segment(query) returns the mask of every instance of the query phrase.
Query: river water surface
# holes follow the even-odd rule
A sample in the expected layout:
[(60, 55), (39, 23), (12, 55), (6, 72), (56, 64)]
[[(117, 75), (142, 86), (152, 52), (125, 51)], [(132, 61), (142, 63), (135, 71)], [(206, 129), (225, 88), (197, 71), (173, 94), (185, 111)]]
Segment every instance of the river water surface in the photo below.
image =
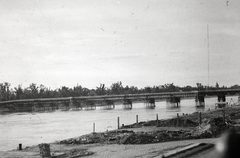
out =
[[(180, 108), (174, 108), (172, 109), (166, 108), (166, 101), (156, 102), (156, 109), (147, 109), (144, 107), (144, 103), (133, 103), (133, 107), (132, 110), (126, 110), (122, 109), (122, 105), (116, 105), (115, 110), (102, 110), (98, 106), (96, 110), (65, 111), (46, 112), (40, 113), (17, 113), (2, 115), (0, 115), (0, 151), (4, 151), (13, 149), (17, 149), (18, 144), (22, 143), (23, 147), (40, 144), (41, 143), (49, 143), (57, 140), (61, 140), (65, 139), (79, 136), (93, 132), (93, 123), (95, 123), (95, 128), (96, 132), (102, 132), (108, 130), (112, 130), (117, 128), (117, 117), (120, 117), (120, 124), (131, 124), (136, 122), (136, 115), (138, 115), (138, 122), (143, 121), (152, 120), (156, 119), (156, 114), (158, 114), (159, 119), (162, 119), (176, 117), (177, 113), (190, 113), (188, 114), (198, 111), (205, 111), (209, 109), (214, 109), (215, 103), (217, 102), (217, 98), (205, 98), (205, 108), (199, 109), (195, 107), (194, 99), (189, 99), (181, 100), (181, 104)], [(232, 97), (234, 102), (237, 102), (237, 96), (233, 96), (231, 97), (226, 97), (226, 101), (230, 102)]]

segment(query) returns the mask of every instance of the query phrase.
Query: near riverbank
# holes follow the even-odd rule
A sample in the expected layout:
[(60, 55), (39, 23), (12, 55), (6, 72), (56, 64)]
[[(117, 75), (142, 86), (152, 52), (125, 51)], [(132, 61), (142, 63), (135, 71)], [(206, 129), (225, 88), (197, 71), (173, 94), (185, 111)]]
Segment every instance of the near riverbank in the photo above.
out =
[[(151, 157), (163, 154), (170, 150), (186, 146), (195, 142), (215, 143), (220, 134), (231, 129), (238, 131), (240, 130), (240, 106), (227, 107), (227, 108), (208, 111), (201, 114), (197, 112), (189, 115), (182, 115), (176, 118), (161, 120), (151, 120), (151, 121), (135, 123), (130, 125), (126, 125), (117, 130), (89, 134), (74, 138), (58, 141), (50, 144), (52, 156), (57, 158), (72, 157), (76, 157), (88, 155), (88, 157), (123, 157), (146, 156)], [(22, 151), (13, 150), (15, 151), (0, 152), (0, 157), (39, 157), (39, 150), (38, 146), (24, 148)]]

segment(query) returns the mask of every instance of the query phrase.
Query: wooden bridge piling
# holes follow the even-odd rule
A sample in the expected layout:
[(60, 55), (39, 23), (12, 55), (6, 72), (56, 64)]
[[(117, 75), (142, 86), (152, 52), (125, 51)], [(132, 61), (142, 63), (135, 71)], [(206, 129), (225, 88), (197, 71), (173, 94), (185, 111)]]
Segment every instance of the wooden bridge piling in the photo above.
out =
[(156, 107), (155, 103), (155, 99), (153, 98), (148, 98), (148, 96), (145, 102), (145, 107), (148, 109), (154, 109)]
[(105, 110), (110, 110), (115, 109), (115, 106), (114, 101), (110, 100), (104, 100), (101, 104), (101, 108)]
[(132, 109), (132, 100), (128, 99), (124, 99), (123, 105), (123, 109)]
[(205, 97), (202, 95), (196, 95), (195, 97), (195, 101), (196, 107), (205, 107)]
[(167, 105), (170, 109), (171, 108), (178, 107), (176, 108), (180, 107), (180, 99), (181, 101), (180, 97), (172, 96), (166, 99)]
[(96, 104), (92, 101), (89, 100), (85, 101), (84, 105), (80, 106), (86, 110), (95, 110), (96, 108)]

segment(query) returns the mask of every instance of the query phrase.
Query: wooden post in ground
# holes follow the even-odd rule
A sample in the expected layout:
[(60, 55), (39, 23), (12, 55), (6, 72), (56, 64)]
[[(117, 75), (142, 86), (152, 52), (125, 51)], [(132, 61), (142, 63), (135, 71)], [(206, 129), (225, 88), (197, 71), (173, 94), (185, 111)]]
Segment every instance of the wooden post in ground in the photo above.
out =
[(138, 124), (138, 115), (136, 115), (136, 124)]
[(118, 126), (118, 130), (120, 127), (120, 120), (118, 116), (117, 120)]
[(201, 111), (200, 113), (199, 111), (199, 125), (201, 125), (202, 121)]
[(19, 144), (18, 150), (22, 150), (22, 144)]
[(95, 123), (93, 123), (93, 133), (95, 133)]
[(156, 114), (156, 126), (158, 126), (158, 114)]
[(179, 114), (177, 112), (177, 127), (179, 127)]

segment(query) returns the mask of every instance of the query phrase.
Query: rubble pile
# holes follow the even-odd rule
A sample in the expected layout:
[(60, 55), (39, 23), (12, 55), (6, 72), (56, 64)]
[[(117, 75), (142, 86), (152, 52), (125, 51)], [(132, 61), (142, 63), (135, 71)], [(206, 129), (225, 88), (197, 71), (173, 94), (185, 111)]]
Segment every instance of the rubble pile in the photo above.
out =
[(170, 119), (164, 120), (158, 120), (158, 122), (155, 120), (145, 122), (135, 123), (130, 125), (126, 125), (123, 127), (121, 128), (136, 128), (144, 126), (149, 126), (166, 127), (176, 127), (178, 122), (179, 126), (186, 127), (194, 127), (198, 125), (198, 122), (196, 121), (191, 120), (187, 118), (182, 118), (181, 116), (177, 122), (177, 118)]
[(166, 130), (162, 131), (147, 132), (139, 133), (134, 133), (122, 138), (120, 142), (122, 144), (142, 144), (155, 143), (169, 141), (185, 139), (187, 135), (182, 131), (169, 131)]
[[(97, 133), (93, 133), (76, 138), (65, 140), (58, 142), (61, 144), (89, 144), (93, 143), (120, 144), (142, 144), (163, 142), (170, 141), (179, 140), (194, 139), (209, 138), (213, 138), (217, 137), (222, 133), (232, 128), (240, 132), (240, 124), (235, 120), (240, 118), (240, 112), (235, 111), (222, 113), (222, 111), (217, 111), (214, 113), (206, 113), (202, 116), (201, 125), (199, 125), (199, 116), (200, 115), (196, 114), (169, 119), (163, 120), (154, 120), (145, 122), (141, 122), (129, 125), (122, 126), (122, 129), (107, 132)], [(135, 132), (128, 129), (135, 128), (140, 128), (145, 126), (170, 127), (179, 127), (175, 129), (173, 128), (166, 128), (160, 129), (153, 128), (153, 131), (147, 131)]]
[(192, 137), (197, 139), (204, 138), (214, 138), (218, 136), (223, 132), (229, 129), (229, 124), (227, 124), (228, 121), (228, 123), (232, 122), (230, 120), (225, 122), (224, 121), (222, 117), (215, 117), (217, 118), (208, 119), (204, 119), (202, 124), (190, 132)]
[(57, 142), (57, 143), (62, 144), (85, 144), (102, 143), (118, 143), (122, 137), (127, 135), (133, 133), (133, 131), (123, 130), (121, 131), (111, 131), (109, 132), (93, 133), (85, 135), (75, 138), (68, 139)]

